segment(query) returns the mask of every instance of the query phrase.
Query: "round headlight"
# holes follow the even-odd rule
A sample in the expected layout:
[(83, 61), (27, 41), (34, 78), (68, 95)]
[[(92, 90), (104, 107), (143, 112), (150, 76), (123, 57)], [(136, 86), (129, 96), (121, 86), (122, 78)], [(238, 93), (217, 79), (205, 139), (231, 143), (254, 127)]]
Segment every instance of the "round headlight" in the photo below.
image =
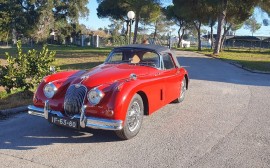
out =
[(47, 83), (43, 89), (44, 95), (48, 98), (52, 98), (55, 94), (57, 90), (56, 86), (52, 83), (50, 81), (48, 84)]
[(90, 90), (87, 95), (88, 101), (93, 105), (95, 105), (99, 103), (102, 98), (103, 98), (104, 94), (103, 92), (96, 88), (95, 88), (91, 90)]

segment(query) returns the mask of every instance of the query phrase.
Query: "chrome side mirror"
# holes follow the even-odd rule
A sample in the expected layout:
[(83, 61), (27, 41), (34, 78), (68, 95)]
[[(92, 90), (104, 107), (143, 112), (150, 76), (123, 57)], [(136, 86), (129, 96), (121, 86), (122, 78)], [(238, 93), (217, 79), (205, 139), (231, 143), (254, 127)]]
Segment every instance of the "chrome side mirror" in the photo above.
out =
[(49, 70), (50, 70), (51, 73), (55, 73), (55, 66), (50, 66)]

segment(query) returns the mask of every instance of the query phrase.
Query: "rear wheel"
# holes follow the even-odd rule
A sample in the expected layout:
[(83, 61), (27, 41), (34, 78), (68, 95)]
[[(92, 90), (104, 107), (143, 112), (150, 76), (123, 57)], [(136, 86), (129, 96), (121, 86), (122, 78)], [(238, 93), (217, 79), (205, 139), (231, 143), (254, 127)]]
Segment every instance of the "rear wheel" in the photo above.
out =
[(142, 99), (139, 94), (135, 94), (131, 100), (129, 105), (125, 120), (124, 125), (122, 130), (116, 131), (117, 136), (125, 140), (130, 139), (137, 135), (140, 130), (142, 124), (144, 111), (144, 107)]
[(186, 87), (187, 85), (185, 77), (184, 77), (181, 83), (181, 87), (179, 88), (181, 88), (180, 92), (180, 96), (172, 102), (174, 102), (175, 103), (180, 103), (181, 102), (185, 99), (186, 89), (187, 91)]

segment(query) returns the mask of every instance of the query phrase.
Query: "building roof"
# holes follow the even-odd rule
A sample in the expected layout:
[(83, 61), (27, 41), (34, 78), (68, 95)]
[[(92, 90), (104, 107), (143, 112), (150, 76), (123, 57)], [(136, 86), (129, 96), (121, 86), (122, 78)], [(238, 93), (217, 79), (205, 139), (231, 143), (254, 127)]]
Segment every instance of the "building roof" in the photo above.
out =
[(253, 36), (235, 36), (229, 39), (230, 40), (235, 40), (250, 41), (261, 41), (261, 38)]
[(270, 42), (270, 37), (267, 38), (262, 41), (266, 42)]
[[(247, 41), (270, 41), (270, 37), (262, 36), (237, 36), (227, 35), (226, 38), (228, 40), (232, 40)], [(210, 35), (203, 35), (202, 37), (207, 39), (210, 38)], [(216, 39), (217, 35), (215, 34), (213, 34), (213, 38)]]

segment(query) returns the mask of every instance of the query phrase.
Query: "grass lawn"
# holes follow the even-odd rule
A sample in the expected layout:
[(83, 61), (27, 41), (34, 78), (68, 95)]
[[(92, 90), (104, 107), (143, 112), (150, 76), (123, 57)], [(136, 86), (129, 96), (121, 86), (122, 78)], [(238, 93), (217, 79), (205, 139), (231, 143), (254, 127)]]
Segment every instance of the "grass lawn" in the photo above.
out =
[[(49, 51), (56, 51), (56, 61), (52, 64), (61, 68), (59, 70), (80, 69), (90, 69), (104, 62), (108, 54), (112, 48), (97, 48), (87, 47), (67, 46), (63, 46), (49, 45)], [(20, 90), (13, 91), (13, 94), (6, 94), (3, 88), (0, 87), (0, 110), (17, 107), (24, 105), (32, 104), (33, 92), (24, 92)], [(15, 55), (17, 50), (16, 48), (0, 48), (0, 60), (1, 64), (6, 64), (5, 56), (5, 52), (9, 52), (11, 55)], [(26, 51), (33, 48), (24, 47), (23, 50)], [(41, 46), (34, 49), (40, 50)]]
[(50, 51), (51, 50), (56, 51), (56, 60), (54, 64), (54, 65), (60, 67), (61, 70), (78, 69), (90, 69), (104, 62), (107, 56), (111, 50), (113, 48), (103, 48), (77, 47), (62, 47), (60, 48), (56, 46), (49, 46)]
[[(266, 50), (258, 50), (240, 49), (226, 49), (217, 56), (214, 57), (216, 57), (229, 62), (233, 62), (241, 65), (246, 68), (253, 70), (268, 72), (270, 72), (270, 49)], [(213, 56), (213, 51), (212, 51), (208, 49), (204, 49), (201, 51), (197, 51), (197, 49), (193, 48), (185, 49), (185, 50), (190, 51), (191, 51)]]
[[(111, 50), (113, 48), (99, 48), (85, 47), (69, 46), (65, 46), (49, 45), (48, 47), (50, 51), (56, 51), (56, 61), (52, 65), (59, 66), (61, 70), (74, 69), (89, 69), (103, 62), (108, 54)], [(6, 61), (5, 60), (5, 52), (11, 53), (9, 54), (11, 55), (15, 55), (18, 49), (14, 48), (0, 48), (0, 60), (3, 65)], [(23, 49), (25, 52), (30, 49), (33, 49), (28, 47), (24, 47)], [(43, 49), (41, 48), (43, 47), (39, 46), (34, 48), (34, 49), (39, 50)]]

